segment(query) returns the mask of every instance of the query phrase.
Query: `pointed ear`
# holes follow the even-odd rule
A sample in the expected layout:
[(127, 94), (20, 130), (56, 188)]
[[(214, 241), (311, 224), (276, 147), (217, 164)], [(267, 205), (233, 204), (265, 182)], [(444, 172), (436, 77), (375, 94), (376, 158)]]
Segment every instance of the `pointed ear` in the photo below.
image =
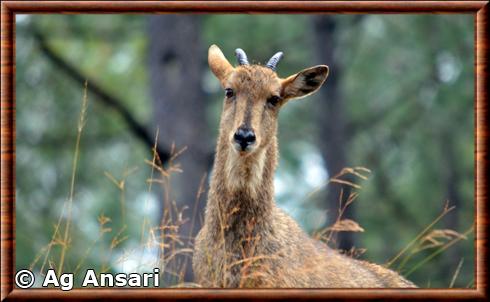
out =
[(319, 65), (304, 70), (283, 80), (282, 81), (282, 90), (281, 95), (283, 99), (288, 99), (301, 98), (311, 94), (317, 91), (325, 81), (328, 75), (329, 71), (328, 66), (324, 65)]
[(208, 63), (211, 69), (214, 74), (218, 79), (223, 87), (223, 89), (229, 75), (234, 69), (232, 65), (228, 61), (223, 54), (219, 47), (213, 44), (210, 47), (208, 51)]

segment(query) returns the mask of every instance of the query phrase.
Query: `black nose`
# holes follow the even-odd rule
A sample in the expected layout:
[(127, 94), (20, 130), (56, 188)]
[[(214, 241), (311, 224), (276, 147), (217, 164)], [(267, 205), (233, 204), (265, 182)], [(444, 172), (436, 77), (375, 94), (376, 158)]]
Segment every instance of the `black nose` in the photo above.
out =
[(240, 127), (236, 132), (234, 135), (234, 140), (240, 145), (242, 150), (244, 150), (250, 145), (254, 144), (256, 140), (255, 134), (254, 133), (251, 129), (247, 128)]

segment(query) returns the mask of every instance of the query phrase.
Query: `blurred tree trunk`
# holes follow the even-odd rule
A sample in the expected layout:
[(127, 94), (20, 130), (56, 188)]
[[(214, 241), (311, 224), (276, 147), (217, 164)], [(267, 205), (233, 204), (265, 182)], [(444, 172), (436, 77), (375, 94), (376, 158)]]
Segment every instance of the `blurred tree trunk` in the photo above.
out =
[[(342, 66), (339, 66), (339, 61), (334, 56), (334, 48), (337, 44), (336, 39), (338, 27), (334, 18), (327, 16), (316, 16), (313, 20), (313, 24), (316, 42), (316, 53), (318, 58), (318, 62), (328, 65), (330, 69), (330, 73), (324, 86), (320, 91), (321, 100), (318, 105), (316, 120), (319, 132), (318, 142), (329, 176), (332, 177), (339, 173), (347, 165), (346, 156), (346, 149), (347, 127), (344, 110), (344, 104), (340, 86), (341, 80)], [(349, 186), (331, 183), (328, 187), (326, 198), (326, 205), (328, 216), (327, 225), (333, 224), (338, 216), (340, 198), (342, 198), (342, 204), (344, 204), (351, 191)], [(337, 239), (337, 247), (341, 249), (348, 250), (354, 245), (354, 240), (352, 232), (339, 232)], [(342, 216), (344, 218), (354, 219), (354, 203), (349, 206)]]
[[(184, 172), (172, 174), (170, 185), (170, 202), (175, 201), (179, 208), (185, 206), (189, 209), (184, 212), (184, 217), (191, 219), (196, 208), (196, 219), (181, 226), (179, 232), (187, 247), (192, 246), (192, 240), (197, 232), (201, 227), (200, 215), (205, 205), (204, 194), (200, 194), (200, 200), (196, 200), (197, 193), (203, 176), (207, 174), (210, 165), (209, 160), (213, 145), (208, 134), (205, 114), (206, 96), (201, 86), (201, 78), (204, 71), (204, 65), (201, 59), (204, 52), (200, 39), (200, 19), (195, 16), (183, 15), (162, 15), (150, 17), (148, 31), (149, 37), (148, 60), (150, 76), (151, 94), (153, 102), (154, 125), (159, 128), (159, 140), (169, 151), (174, 143), (177, 150), (187, 148), (175, 161)], [(186, 256), (180, 255), (174, 263), (175, 267), (171, 268), (180, 271), (185, 266), (184, 275), (178, 281), (193, 281), (191, 266), (191, 254), (186, 252)], [(164, 215), (162, 210), (159, 215)]]

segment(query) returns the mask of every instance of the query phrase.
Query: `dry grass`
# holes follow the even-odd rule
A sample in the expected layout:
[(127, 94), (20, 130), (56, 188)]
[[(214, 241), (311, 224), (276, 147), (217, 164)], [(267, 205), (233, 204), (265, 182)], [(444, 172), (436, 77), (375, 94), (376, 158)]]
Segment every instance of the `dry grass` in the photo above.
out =
[[(86, 122), (86, 114), (88, 105), (87, 88), (88, 84), (86, 80), (84, 88), (82, 102), (77, 128), (77, 134), (73, 159), (72, 164), (72, 170), (70, 184), (69, 195), (67, 200), (64, 204), (50, 241), (47, 246), (42, 249), (40, 254), (34, 259), (33, 263), (31, 263), (30, 268), (33, 269), (39, 259), (44, 255), (44, 259), (40, 271), (42, 274), (47, 264), (51, 268), (56, 268), (58, 276), (63, 272), (66, 254), (71, 241), (71, 236), (70, 232), (75, 185), (75, 181), (79, 157), (81, 136)], [(48, 260), (53, 247), (60, 247), (61, 251), (57, 268), (54, 262)], [(62, 226), (64, 230), (62, 235), (61, 233)], [(62, 219), (66, 214), (66, 219)]]
[[(198, 217), (197, 203), (204, 192), (206, 175), (202, 177), (191, 214), (186, 207), (179, 207), (176, 201), (172, 200), (171, 181), (174, 174), (183, 172), (178, 163), (178, 158), (185, 150), (172, 147), (170, 160), (164, 165), (161, 161), (156, 150), (158, 134), (157, 130), (152, 159), (144, 161), (150, 168), (150, 174), (147, 180), (148, 193), (152, 193), (155, 185), (160, 187), (163, 212), (160, 221), (153, 223), (145, 216), (142, 220), (139, 242), (140, 249), (128, 250), (121, 246), (129, 239), (126, 215), (126, 184), (128, 179), (138, 168), (127, 169), (120, 178), (108, 172), (104, 174), (120, 192), (119, 203), (122, 226), (116, 230), (111, 226), (112, 218), (101, 213), (97, 218), (100, 231), (75, 265), (72, 272), (77, 273), (85, 266), (97, 267), (93, 264), (86, 264), (87, 259), (104, 237), (110, 236), (110, 246), (102, 255), (100, 273), (110, 271), (115, 263), (121, 263), (139, 253), (138, 267), (143, 270), (149, 267), (158, 267), (163, 274), (161, 285), (165, 287), (199, 287), (199, 284), (184, 282), (184, 275), (193, 253), (192, 245), (186, 244), (194, 239), (190, 237)], [(78, 123), (68, 200), (63, 204), (63, 209), (56, 224), (50, 241), (36, 256), (30, 266), (31, 270), (37, 269), (42, 276), (48, 268), (55, 268), (58, 275), (65, 271), (67, 255), (70, 251), (70, 247), (76, 239), (71, 236), (72, 210), (81, 138), (86, 121), (86, 113), (88, 104), (86, 83)], [(473, 227), (462, 233), (448, 229), (436, 229), (435, 225), (448, 213), (455, 209), (446, 203), (441, 214), (437, 217), (385, 265), (392, 268), (397, 264), (395, 271), (405, 271), (404, 275), (408, 276), (439, 254), (458, 242), (465, 239), (473, 231)], [(333, 224), (315, 233), (313, 237), (330, 245), (334, 237), (340, 232), (364, 232), (364, 228), (356, 221), (343, 218), (346, 209), (356, 201), (362, 188), (360, 183), (368, 178), (371, 171), (363, 167), (346, 168), (307, 195), (304, 199), (309, 199), (327, 186), (338, 184), (351, 187), (349, 195), (345, 199), (341, 190), (337, 218)], [(254, 247), (261, 238), (250, 236), (244, 246), (240, 260), (234, 260), (225, 256), (224, 271), (214, 271), (216, 275), (209, 278), (218, 281), (217, 287), (226, 287), (227, 275), (240, 273), (241, 277), (240, 286), (245, 287), (252, 278), (258, 277), (254, 266), (261, 265), (261, 260), (275, 255), (256, 255)], [(220, 212), (221, 232), (223, 254), (227, 255), (224, 233), (229, 226), (224, 222), (239, 209), (234, 209), (228, 213)], [(406, 265), (412, 257), (423, 251), (431, 251), (429, 255), (407, 269)], [(365, 253), (366, 249), (354, 248), (344, 253), (356, 258)], [(150, 263), (144, 261), (142, 254), (156, 249), (158, 253)], [(448, 286), (453, 286), (463, 264), (461, 259)], [(183, 235), (181, 229), (184, 224), (190, 224), (190, 230), (188, 234)], [(114, 252), (121, 249), (125, 252), (117, 258)], [(253, 220), (249, 225), (251, 235), (253, 231)], [(57, 256), (53, 256), (53, 249), (59, 249)], [(148, 208), (149, 200), (145, 200), (144, 208)], [(344, 180), (347, 175), (355, 181)]]
[[(434, 228), (437, 223), (450, 212), (456, 209), (454, 207), (450, 207), (448, 202), (446, 202), (441, 213), (394, 257), (384, 265), (392, 268), (397, 263), (396, 271), (401, 272), (407, 277), (422, 267), (431, 260), (461, 240), (466, 240), (468, 235), (472, 233), (474, 228), (473, 225), (462, 233), (448, 229), (436, 229)], [(410, 260), (416, 255), (424, 251), (429, 252), (429, 254), (417, 262), (411, 263), (411, 267), (406, 267)], [(459, 267), (448, 286), (452, 287), (460, 269)]]

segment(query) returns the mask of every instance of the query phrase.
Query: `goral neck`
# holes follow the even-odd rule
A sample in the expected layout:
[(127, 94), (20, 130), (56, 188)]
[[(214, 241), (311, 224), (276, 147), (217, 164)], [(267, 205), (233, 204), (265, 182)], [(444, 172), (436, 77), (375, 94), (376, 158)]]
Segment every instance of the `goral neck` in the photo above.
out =
[(269, 217), (274, 206), (274, 192), (273, 181), (277, 158), (277, 141), (275, 136), (266, 147), (247, 156), (243, 157), (233, 150), (227, 140), (220, 137), (214, 163), (214, 168), (208, 200), (206, 219), (215, 220), (217, 213), (221, 220), (241, 220), (258, 222)]

